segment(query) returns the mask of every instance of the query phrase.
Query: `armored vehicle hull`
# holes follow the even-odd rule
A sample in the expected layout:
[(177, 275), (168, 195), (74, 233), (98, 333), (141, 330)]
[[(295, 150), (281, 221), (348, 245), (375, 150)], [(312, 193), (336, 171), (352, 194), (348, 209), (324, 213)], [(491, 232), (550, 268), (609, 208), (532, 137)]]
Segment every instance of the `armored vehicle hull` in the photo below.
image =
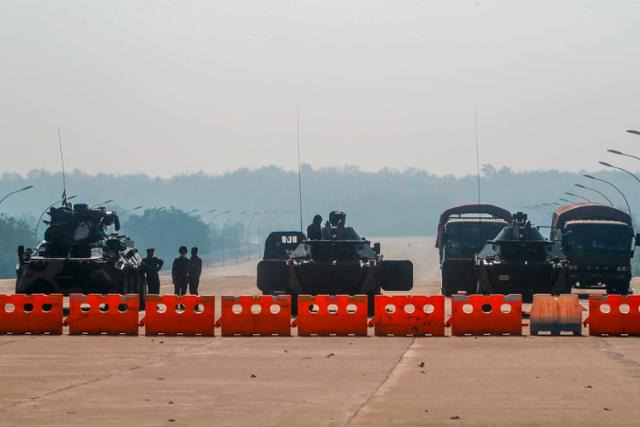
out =
[[(282, 259), (264, 259), (258, 263), (257, 278), (257, 286), (265, 294), (287, 294), (292, 296), (293, 305), (295, 311), (297, 295), (306, 294), (314, 295), (321, 294), (367, 294), (370, 299), (369, 309), (372, 314), (374, 296), (383, 290), (392, 291), (409, 291), (413, 284), (413, 264), (409, 261), (391, 261), (383, 260), (377, 244), (372, 247), (368, 240), (302, 240), (299, 245)], [(278, 239), (288, 239), (286, 233), (278, 233)], [(266, 254), (269, 248), (265, 248)]]
[(513, 216), (513, 224), (505, 227), (496, 238), (488, 242), (475, 258), (475, 268), (477, 280), (477, 292), (484, 294), (498, 293), (503, 294), (522, 294), (524, 301), (531, 301), (534, 294), (538, 293), (551, 294), (571, 293), (571, 288), (568, 283), (568, 270), (566, 264), (551, 255), (553, 243), (544, 239), (537, 228), (533, 227), (526, 219), (526, 214), (518, 213)]
[(140, 295), (140, 303), (143, 308), (146, 284), (141, 257), (133, 246), (133, 242), (124, 236), (116, 233), (107, 235), (104, 230), (112, 224), (119, 230), (119, 222), (116, 215), (101, 208), (95, 209), (76, 204), (73, 208), (69, 205), (51, 209), (49, 226), (45, 233), (45, 240), (35, 249), (26, 251), (21, 247), (17, 250), (19, 259), (16, 286), (16, 293), (61, 293), (65, 295), (73, 293), (135, 293)]

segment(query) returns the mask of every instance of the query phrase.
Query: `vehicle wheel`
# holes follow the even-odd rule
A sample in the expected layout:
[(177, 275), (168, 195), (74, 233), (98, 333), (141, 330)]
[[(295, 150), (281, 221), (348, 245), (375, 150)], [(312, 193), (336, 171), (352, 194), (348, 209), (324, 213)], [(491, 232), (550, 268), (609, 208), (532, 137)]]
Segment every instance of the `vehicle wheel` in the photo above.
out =
[(454, 289), (453, 290), (452, 281), (449, 277), (449, 274), (448, 274), (443, 271), (442, 274), (442, 279), (441, 292), (443, 296), (449, 297), (454, 293), (458, 292), (456, 291), (458, 290)]
[(607, 284), (606, 288), (607, 290), (607, 294), (612, 294), (627, 295), (629, 292), (629, 283), (625, 281), (616, 281), (609, 284)]

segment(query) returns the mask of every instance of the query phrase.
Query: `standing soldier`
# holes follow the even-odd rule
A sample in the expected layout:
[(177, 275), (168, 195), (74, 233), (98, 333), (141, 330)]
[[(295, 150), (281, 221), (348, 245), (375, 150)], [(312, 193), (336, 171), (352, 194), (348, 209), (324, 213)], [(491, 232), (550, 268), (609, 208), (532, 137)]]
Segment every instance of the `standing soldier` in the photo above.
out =
[(163, 265), (163, 260), (158, 258), (154, 256), (155, 248), (147, 248), (147, 257), (142, 260), (142, 266), (145, 273), (147, 281), (148, 289), (147, 293), (152, 294), (160, 294), (160, 281), (158, 272), (160, 271)]
[(201, 274), (202, 270), (202, 261), (198, 254), (198, 247), (192, 247), (191, 252), (191, 256), (189, 266), (189, 293), (193, 295), (198, 295), (198, 288)]
[(189, 282), (189, 260), (187, 257), (188, 249), (184, 246), (179, 247), (179, 257), (173, 261), (172, 270), (172, 277), (175, 295), (185, 295), (187, 291), (187, 287)]

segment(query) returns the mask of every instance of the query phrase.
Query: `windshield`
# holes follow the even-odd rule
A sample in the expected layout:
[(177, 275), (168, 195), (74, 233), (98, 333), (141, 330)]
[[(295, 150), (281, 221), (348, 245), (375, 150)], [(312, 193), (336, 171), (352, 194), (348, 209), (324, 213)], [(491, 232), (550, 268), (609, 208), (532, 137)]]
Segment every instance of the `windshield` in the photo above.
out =
[(602, 251), (629, 251), (631, 248), (631, 235), (630, 230), (626, 225), (618, 224), (574, 224), (567, 227), (568, 232), (568, 241), (572, 247), (579, 250)]
[(457, 222), (447, 224), (445, 233), (446, 237), (445, 250), (452, 256), (459, 256), (466, 257), (475, 255), (485, 245), (487, 241), (493, 239), (502, 229), (507, 224), (499, 222), (470, 222)]

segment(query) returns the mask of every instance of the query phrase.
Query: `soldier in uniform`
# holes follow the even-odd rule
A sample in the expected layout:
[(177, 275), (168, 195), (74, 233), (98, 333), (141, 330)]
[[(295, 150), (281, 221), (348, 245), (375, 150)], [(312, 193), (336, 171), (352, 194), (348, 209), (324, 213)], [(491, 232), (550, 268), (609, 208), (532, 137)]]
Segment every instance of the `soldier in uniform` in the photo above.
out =
[(179, 249), (179, 257), (173, 261), (172, 270), (172, 279), (174, 286), (174, 291), (175, 295), (184, 295), (186, 294), (189, 281), (189, 270), (190, 262), (187, 256), (188, 251), (186, 246), (181, 246)]
[(161, 269), (163, 265), (163, 260), (158, 258), (154, 256), (155, 248), (147, 248), (147, 257), (142, 260), (142, 265), (147, 279), (148, 291), (147, 293), (152, 294), (160, 294), (160, 281), (158, 273)]
[(193, 295), (198, 295), (198, 288), (201, 274), (202, 270), (202, 261), (198, 254), (198, 247), (192, 247), (191, 252), (191, 256), (189, 264), (189, 293)]
[(322, 217), (319, 215), (315, 215), (312, 223), (307, 228), (307, 238), (310, 240), (320, 240), (322, 237)]

